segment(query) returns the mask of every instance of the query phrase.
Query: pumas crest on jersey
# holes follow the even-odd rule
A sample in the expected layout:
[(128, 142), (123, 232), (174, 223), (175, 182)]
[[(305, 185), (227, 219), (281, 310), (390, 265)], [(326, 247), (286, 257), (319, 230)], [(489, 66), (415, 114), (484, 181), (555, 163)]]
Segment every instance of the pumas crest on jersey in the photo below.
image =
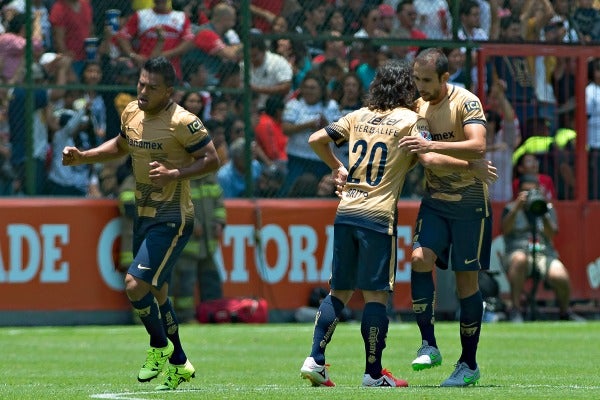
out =
[(204, 128), (202, 121), (201, 123), (200, 119), (197, 119), (191, 123), (187, 125), (187, 127), (190, 131), (192, 135)]

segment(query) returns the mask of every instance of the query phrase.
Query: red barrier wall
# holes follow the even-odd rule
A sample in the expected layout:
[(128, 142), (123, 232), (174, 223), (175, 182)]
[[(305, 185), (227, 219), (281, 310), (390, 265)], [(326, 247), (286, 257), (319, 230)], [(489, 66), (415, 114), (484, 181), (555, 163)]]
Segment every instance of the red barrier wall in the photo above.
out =
[[(27, 310), (44, 311), (127, 310), (129, 305), (123, 292), (122, 275), (114, 271), (114, 258), (118, 250), (119, 221), (116, 203), (110, 200), (85, 200), (25, 199), (19, 198), (0, 201), (0, 289), (0, 311), (16, 311)], [(316, 286), (327, 286), (331, 261), (332, 227), (337, 201), (323, 200), (232, 200), (226, 202), (228, 222), (217, 258), (222, 267), (226, 296), (253, 295), (265, 297), (273, 309), (292, 309), (305, 304), (311, 289)], [(600, 247), (595, 242), (600, 214), (600, 202), (583, 204), (564, 202), (556, 205), (561, 229), (556, 241), (563, 260), (570, 270), (574, 298), (600, 299), (600, 289), (590, 287), (587, 270), (600, 272)], [(410, 249), (412, 226), (417, 214), (418, 202), (400, 202), (399, 207), (398, 236), (398, 265), (395, 304), (399, 310), (409, 309)], [(495, 231), (498, 235), (502, 205), (496, 204), (495, 208)], [(254, 247), (258, 237), (262, 246)]]

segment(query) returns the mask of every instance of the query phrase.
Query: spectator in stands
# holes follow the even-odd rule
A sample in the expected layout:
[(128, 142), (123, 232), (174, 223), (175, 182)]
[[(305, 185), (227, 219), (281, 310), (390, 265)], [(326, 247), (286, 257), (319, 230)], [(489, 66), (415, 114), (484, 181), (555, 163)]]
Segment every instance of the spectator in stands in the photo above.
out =
[[(93, 11), (93, 19), (94, 29), (96, 36), (101, 37), (103, 34), (106, 24), (106, 11), (111, 10), (120, 10), (119, 23), (120, 27), (133, 13), (133, 9), (130, 1), (116, 0), (90, 0)], [(150, 2), (150, 8), (152, 5)]]
[(527, 41), (539, 41), (545, 26), (547, 26), (550, 21), (555, 14), (555, 12), (549, 0), (540, 0), (530, 1), (532, 0), (523, 2), (520, 18), (523, 23), (524, 32), (522, 37)]
[(312, 68), (311, 60), (308, 54), (307, 48), (303, 41), (296, 39), (281, 38), (276, 40), (276, 47), (274, 53), (280, 55), (286, 59), (292, 68), (293, 77), (292, 78), (292, 90), (297, 90), (303, 78)]
[(572, 18), (573, 12), (575, 8), (576, 3), (572, 0), (552, 0), (552, 4), (555, 12), (558, 16), (562, 17), (566, 31), (564, 38), (561, 40), (567, 43), (575, 43), (580, 42), (579, 33), (578, 33)]
[(329, 12), (325, 23), (325, 29), (329, 31), (335, 31), (340, 33), (343, 35), (347, 32), (346, 23), (344, 16), (344, 9), (340, 7), (332, 7)]
[(589, 82), (585, 89), (586, 112), (588, 117), (587, 124), (587, 141), (589, 156), (589, 199), (600, 199), (600, 58), (596, 58), (589, 63)]
[(308, 136), (315, 131), (338, 119), (340, 115), (339, 107), (336, 102), (327, 98), (327, 91), (326, 84), (321, 75), (316, 72), (311, 72), (305, 76), (300, 88), (297, 97), (291, 99), (286, 103), (283, 114), (283, 131), (288, 137), (287, 151), (288, 159), (288, 173), (286, 181), (282, 189), (282, 193), (287, 193), (292, 183), (303, 173), (312, 173), (316, 178), (330, 172), (328, 168), (314, 153), (308, 144)]
[(536, 215), (528, 206), (528, 194), (533, 190), (540, 189), (539, 181), (536, 176), (525, 174), (519, 180), (517, 198), (505, 206), (502, 217), (502, 229), (507, 257), (507, 274), (510, 285), (512, 308), (509, 313), (512, 322), (523, 322), (523, 316), (521, 308), (521, 298), (526, 279), (534, 273), (539, 275), (539, 279), (554, 291), (559, 309), (559, 320), (583, 321), (583, 318), (573, 313), (570, 307), (570, 278), (566, 268), (559, 258), (553, 244), (553, 239), (558, 231), (558, 221), (556, 211), (551, 203), (547, 202), (547, 211)]
[(116, 35), (117, 42), (123, 53), (133, 60), (139, 68), (151, 57), (161, 55), (169, 59), (175, 68), (178, 78), (182, 80), (181, 56), (190, 49), (190, 45), (194, 38), (191, 28), (191, 22), (184, 12), (172, 10), (166, 0), (154, 0), (154, 7), (136, 11)]
[(486, 153), (487, 157), (497, 169), (499, 178), (489, 187), (491, 201), (507, 202), (513, 198), (512, 177), (512, 155), (514, 150), (520, 143), (521, 137), (518, 120), (515, 115), (514, 110), (504, 94), (506, 89), (499, 80), (490, 90), (488, 94), (488, 110), (486, 111), (487, 131), (487, 140)]
[(204, 112), (204, 100), (198, 91), (186, 91), (179, 102), (179, 104), (187, 110), (201, 118), (206, 121), (208, 118), (203, 118)]
[[(8, 113), (10, 132), (10, 141), (12, 150), (11, 159), (16, 175), (13, 186), (16, 194), (38, 195), (42, 193), (42, 189), (47, 177), (46, 170), (46, 161), (49, 148), (48, 122), (53, 119), (51, 104), (64, 96), (65, 89), (61, 86), (73, 81), (71, 65), (72, 61), (70, 57), (54, 53), (45, 53), (40, 59), (40, 69), (35, 73), (34, 80), (38, 88), (34, 90), (33, 140), (32, 154), (29, 154), (26, 145), (27, 141), (26, 137), (27, 133), (25, 129), (26, 89), (21, 87), (15, 87), (10, 98)], [(25, 187), (25, 167), (26, 161), (31, 155), (33, 159), (34, 168), (33, 188)], [(51, 89), (44, 88), (48, 85), (57, 86)]]
[(375, 38), (386, 37), (390, 34), (383, 30), (382, 25), (382, 20), (381, 13), (379, 8), (374, 6), (364, 7), (359, 17), (361, 22), (361, 27), (353, 36), (356, 38), (366, 39), (367, 38)]
[(95, 36), (94, 27), (92, 23), (92, 17), (93, 11), (88, 0), (56, 0), (50, 10), (50, 15), (49, 19), (52, 26), (52, 38), (55, 51), (71, 58), (73, 62), (72, 68), (78, 76), (80, 76), (86, 57), (84, 42), (86, 38)]
[[(247, 188), (246, 183), (246, 174), (251, 174), (251, 178), (255, 185), (261, 173), (262, 166), (252, 153), (251, 161), (246, 159), (246, 142), (245, 138), (237, 138), (231, 145), (229, 149), (230, 160), (217, 171), (217, 179), (219, 184), (223, 190), (223, 194), (225, 198), (234, 198), (245, 197)], [(255, 152), (251, 148), (251, 153)]]
[(370, 41), (365, 41), (360, 50), (360, 59), (359, 64), (356, 68), (356, 74), (360, 77), (364, 92), (368, 91), (370, 85), (375, 75), (377, 67), (388, 59), (393, 55), (380, 46), (375, 44)]
[(378, 8), (380, 15), (381, 20), (380, 27), (386, 36), (388, 36), (391, 34), (395, 24), (396, 16), (394, 9), (391, 5), (387, 4), (379, 4)]
[[(0, 61), (1, 59), (0, 80), (2, 83), (13, 84), (23, 81), (25, 69), (25, 49), (26, 45), (25, 30), (25, 23), (26, 19), (24, 14), (15, 14), (9, 22), (5, 33), (0, 34)], [(40, 14), (36, 13), (34, 16), (32, 32), (32, 42), (34, 53), (39, 55), (43, 49), (42, 34), (40, 20)]]
[(269, 166), (274, 163), (286, 166), (287, 160), (287, 147), (288, 137), (283, 133), (282, 122), (282, 116), (285, 105), (283, 97), (279, 95), (275, 95), (270, 97), (266, 100), (264, 109), (261, 113), (254, 129), (256, 144), (266, 156), (269, 161), (265, 163)]
[[(47, 1), (41, 0), (31, 0), (31, 13), (35, 18), (39, 18), (39, 22), (40, 26), (44, 49), (49, 51), (53, 49), (52, 38), (52, 26), (49, 19), (49, 12), (46, 5)], [(3, 7), (2, 11), (5, 16), (10, 13), (19, 14), (25, 14), (25, 0), (14, 0)], [(10, 21), (10, 18), (6, 18), (7, 21)], [(34, 27), (34, 33), (36, 28)]]
[(252, 27), (264, 33), (271, 33), (273, 23), (277, 16), (280, 15), (283, 9), (284, 0), (253, 0), (249, 5), (252, 16)]
[(13, 194), (13, 181), (15, 177), (15, 173), (11, 161), (11, 153), (10, 134), (8, 120), (7, 110), (5, 106), (0, 106), (0, 196), (8, 196)]
[(478, 2), (474, 0), (462, 0), (459, 11), (460, 17), (460, 26), (458, 29), (457, 36), (460, 41), (487, 41), (489, 37), (486, 31), (481, 28), (481, 21), (480, 23), (481, 11), (480, 6)]
[(263, 107), (268, 96), (273, 95), (287, 95), (291, 89), (293, 73), (290, 63), (283, 57), (268, 51), (264, 39), (258, 35), (251, 35), (249, 44), (250, 48), (250, 89), (254, 92), (259, 94), (258, 103), (259, 108)]
[[(120, 130), (120, 116), (128, 103), (136, 99), (136, 90), (135, 88), (139, 72), (137, 68), (129, 58), (124, 58), (110, 59), (107, 57), (102, 57), (102, 84), (111, 85), (118, 85), (122, 87), (121, 91), (104, 91), (101, 93), (106, 109), (106, 141), (117, 135)], [(107, 163), (103, 168), (107, 168)]]
[[(396, 38), (420, 40), (428, 39), (425, 33), (415, 27), (417, 19), (417, 12), (413, 0), (401, 0), (398, 4), (396, 10), (396, 16), (399, 24), (393, 29), (390, 36)], [(416, 46), (407, 47), (403, 46), (392, 46), (391, 50), (397, 57), (412, 60), (418, 51), (420, 49)]]
[[(89, 122), (94, 131), (95, 137), (98, 139), (99, 143), (106, 139), (106, 133), (107, 119), (106, 106), (103, 97), (96, 90), (89, 88), (84, 91), (79, 103), (88, 108), (90, 113), (90, 118)], [(100, 62), (95, 61), (87, 61), (84, 66), (82, 73), (82, 84), (92, 86), (99, 85), (102, 81), (103, 77), (103, 73)]]
[(209, 72), (209, 76), (207, 82), (208, 85), (216, 85), (220, 77), (224, 65), (230, 63), (236, 63), (240, 61), (242, 57), (242, 45), (237, 34), (233, 29), (236, 24), (236, 9), (226, 3), (219, 3), (212, 9), (210, 21), (200, 26), (192, 43), (185, 44), (187, 53), (183, 60), (199, 63), (203, 63), (207, 68)]
[(429, 39), (449, 39), (452, 35), (452, 16), (449, 10), (448, 4), (446, 0), (414, 0), (414, 5), (418, 15), (417, 17), (416, 28), (425, 33)]
[[(527, 126), (527, 121), (536, 116), (537, 101), (535, 90), (535, 82), (533, 73), (531, 67), (527, 61), (526, 57), (516, 56), (504, 56), (502, 57), (494, 57), (491, 59), (494, 76), (506, 83), (506, 97), (513, 106), (523, 131), (528, 132), (531, 128)], [(511, 15), (512, 16), (503, 17), (500, 22), (500, 34), (499, 41), (505, 43), (523, 43), (522, 28), (520, 17)]]
[(345, 27), (346, 29), (343, 33), (346, 35), (352, 35), (356, 33), (361, 27), (361, 22), (360, 17), (362, 10), (366, 5), (367, 1), (365, 0), (347, 0), (344, 5), (341, 9), (343, 16), (344, 21), (346, 22)]
[(577, 5), (572, 16), (572, 20), (580, 35), (581, 41), (585, 44), (593, 43), (600, 41), (600, 10), (594, 7), (594, 0), (578, 0)]
[(342, 92), (341, 97), (339, 101), (339, 105), (341, 116), (343, 116), (362, 107), (363, 105), (365, 92), (363, 89), (361, 81), (358, 75), (354, 72), (348, 72), (341, 78)]
[(270, 198), (279, 197), (285, 177), (286, 172), (284, 167), (277, 164), (272, 164), (263, 168), (255, 187), (255, 197)]
[[(201, 88), (207, 87), (207, 81), (209, 72), (205, 64), (198, 62), (189, 62), (184, 67), (184, 86), (190, 89), (186, 93), (193, 91), (197, 94), (200, 99), (200, 110), (198, 116), (204, 121), (209, 119), (212, 100), (212, 94), (207, 90)], [(179, 102), (179, 104), (183, 105), (183, 97)]]
[(516, 199), (519, 193), (519, 181), (522, 176), (526, 175), (538, 177), (539, 187), (546, 197), (548, 201), (556, 200), (556, 190), (554, 182), (551, 176), (540, 172), (539, 165), (539, 161), (534, 154), (527, 153), (519, 157), (515, 165), (515, 171), (512, 185), (513, 199)]
[(324, 41), (316, 39), (324, 30), (325, 19), (327, 15), (327, 5), (321, 0), (302, 0), (301, 4), (303, 8), (298, 21), (295, 25), (291, 24), (291, 31), (301, 34), (307, 35), (312, 38), (303, 40), (308, 50), (308, 55), (311, 60), (316, 56), (324, 51)]
[[(466, 57), (464, 52), (459, 48), (444, 48), (443, 51), (448, 59), (448, 64), (449, 74), (448, 83), (461, 87), (466, 88), (469, 80), (468, 71), (465, 70), (465, 65)], [(468, 88), (472, 88), (472, 81), (470, 87)]]
[(59, 129), (52, 134), (52, 157), (47, 179), (44, 184), (44, 195), (56, 196), (99, 197), (98, 179), (92, 165), (79, 165), (75, 167), (62, 166), (62, 149), (66, 146), (76, 146), (84, 151), (97, 145), (95, 134), (91, 122), (91, 110), (88, 106), (76, 111), (72, 108), (73, 102), (77, 97), (77, 93), (69, 91), (65, 95), (65, 108), (58, 111)]
[[(348, 71), (348, 62), (347, 58), (348, 54), (348, 49), (343, 41), (344, 40), (336, 40), (332, 39), (326, 41), (324, 45), (324, 52), (318, 55), (312, 59), (312, 68), (316, 67), (320, 64), (327, 60), (333, 60), (339, 64), (344, 71)], [(337, 37), (342, 37), (342, 32), (333, 30), (327, 32), (330, 36)]]

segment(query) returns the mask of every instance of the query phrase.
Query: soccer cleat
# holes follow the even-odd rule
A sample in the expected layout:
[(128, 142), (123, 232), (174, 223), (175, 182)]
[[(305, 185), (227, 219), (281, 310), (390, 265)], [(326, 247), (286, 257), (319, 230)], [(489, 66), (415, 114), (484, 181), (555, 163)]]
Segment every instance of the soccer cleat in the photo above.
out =
[(413, 360), (412, 365), (413, 370), (418, 371), (425, 369), (427, 369), (441, 365), (442, 361), (442, 356), (438, 348), (429, 345), (427, 341), (423, 339), (422, 345), (417, 352), (417, 358)]
[(328, 387), (332, 387), (336, 385), (329, 379), (328, 370), (329, 364), (321, 365), (316, 363), (313, 357), (307, 357), (303, 365), (300, 370), (302, 378), (307, 379), (311, 381), (312, 386), (316, 387), (323, 386)]
[(175, 390), (181, 383), (185, 382), (189, 382), (191, 378), (195, 377), (195, 369), (188, 359), (184, 365), (174, 365), (169, 363), (168, 367), (165, 373), (165, 379), (163, 383), (155, 388), (155, 390)]
[(167, 346), (162, 348), (157, 348), (151, 347), (147, 352), (147, 357), (145, 362), (141, 368), (138, 375), (138, 381), (145, 382), (152, 380), (161, 372), (166, 362), (172, 354), (174, 350), (173, 346), (169, 341)]
[(440, 386), (445, 387), (463, 387), (471, 385), (476, 385), (480, 378), (480, 371), (477, 366), (475, 370), (471, 370), (465, 362), (460, 362), (455, 365), (456, 368), (449, 378), (442, 382)]
[(404, 380), (395, 378), (386, 368), (381, 371), (382, 375), (378, 380), (373, 378), (368, 374), (364, 374), (362, 385), (364, 387), (408, 387), (408, 382)]

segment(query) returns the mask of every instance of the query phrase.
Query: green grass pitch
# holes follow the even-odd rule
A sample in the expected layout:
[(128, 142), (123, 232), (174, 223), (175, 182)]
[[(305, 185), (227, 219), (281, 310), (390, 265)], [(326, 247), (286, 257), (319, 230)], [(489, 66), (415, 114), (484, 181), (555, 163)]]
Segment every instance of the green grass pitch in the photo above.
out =
[(584, 323), (536, 322), (517, 325), (508, 323), (484, 324), (480, 342), (478, 359), (482, 375), (479, 386), (464, 388), (440, 388), (438, 384), (451, 373), (460, 351), (457, 322), (444, 322), (436, 324), (436, 332), (444, 360), (441, 367), (419, 372), (412, 371), (410, 365), (420, 341), (417, 326), (413, 322), (391, 323), (382, 364), (397, 376), (409, 380), (410, 388), (360, 388), (364, 364), (364, 353), (359, 323), (343, 323), (339, 325), (327, 351), (331, 377), (337, 386), (333, 388), (313, 388), (299, 376), (299, 368), (311, 349), (312, 324), (216, 325), (185, 325), (181, 327), (181, 336), (188, 356), (196, 368), (196, 378), (172, 392), (154, 392), (157, 380), (147, 383), (137, 383), (136, 376), (145, 356), (148, 340), (143, 326), (28, 327), (0, 328), (0, 347), (4, 353), (2, 376), (0, 380), (0, 399), (61, 399), (120, 399), (124, 400), (165, 399), (258, 399), (262, 400), (313, 399), (429, 399), (442, 400), (461, 399), (600, 399), (600, 321)]

